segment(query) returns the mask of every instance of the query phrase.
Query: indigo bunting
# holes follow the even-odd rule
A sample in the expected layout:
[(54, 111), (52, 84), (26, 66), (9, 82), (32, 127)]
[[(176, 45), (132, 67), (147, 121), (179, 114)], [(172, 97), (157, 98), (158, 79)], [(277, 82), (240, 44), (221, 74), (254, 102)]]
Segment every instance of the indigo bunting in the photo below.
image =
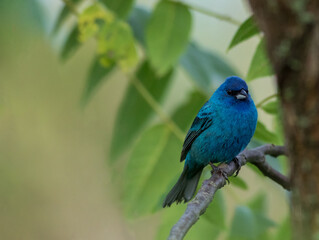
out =
[(257, 122), (257, 111), (254, 103), (248, 91), (247, 83), (239, 77), (233, 76), (226, 79), (224, 83), (217, 89), (209, 100), (202, 107), (195, 118), (186, 136), (182, 149), (180, 161), (185, 160), (184, 168), (182, 173), (175, 185), (168, 194), (163, 204), (163, 207), (169, 206), (174, 202), (187, 202), (192, 198), (195, 192), (203, 169), (206, 165), (216, 163), (228, 163), (233, 160), (236, 160), (236, 156), (243, 150), (244, 150), (250, 141), (255, 131)]

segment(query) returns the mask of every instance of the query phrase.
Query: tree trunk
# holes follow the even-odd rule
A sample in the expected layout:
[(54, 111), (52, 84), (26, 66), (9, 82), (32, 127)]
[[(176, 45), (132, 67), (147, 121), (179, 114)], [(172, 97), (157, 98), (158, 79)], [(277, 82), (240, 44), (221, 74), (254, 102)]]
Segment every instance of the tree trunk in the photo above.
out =
[(286, 140), (291, 167), (292, 195), (291, 217), (292, 219), (293, 239), (319, 239), (319, 0), (249, 0), (257, 22), (265, 35), (267, 51), (277, 78), (277, 83), (281, 101)]

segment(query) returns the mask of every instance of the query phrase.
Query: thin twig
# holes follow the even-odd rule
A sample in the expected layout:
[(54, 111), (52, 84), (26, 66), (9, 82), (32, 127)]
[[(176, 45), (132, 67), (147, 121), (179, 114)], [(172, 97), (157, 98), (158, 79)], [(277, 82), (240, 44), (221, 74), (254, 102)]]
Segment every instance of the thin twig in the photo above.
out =
[(185, 137), (185, 133), (180, 129), (178, 125), (171, 119), (169, 115), (167, 115), (160, 105), (153, 97), (136, 76), (132, 75), (134, 76), (130, 76), (131, 82), (136, 89), (144, 99), (158, 115), (161, 119), (169, 128), (172, 132), (179, 139), (183, 142)]
[(260, 107), (265, 103), (271, 99), (278, 96), (278, 94), (276, 93), (274, 94), (273, 94), (267, 97), (261, 101), (257, 104), (256, 103), (256, 108), (259, 108)]
[[(226, 183), (225, 177), (221, 174), (215, 171), (210, 178), (204, 181), (195, 198), (187, 205), (187, 209), (177, 223), (173, 227), (168, 238), (170, 240), (182, 240), (193, 224), (195, 224), (199, 218), (206, 210), (208, 206), (212, 201), (216, 191), (224, 186)], [(242, 166), (249, 162), (255, 165), (267, 176), (282, 186), (285, 190), (290, 190), (291, 186), (289, 178), (283, 175), (279, 172), (271, 167), (265, 160), (265, 155), (276, 157), (280, 155), (286, 155), (286, 151), (285, 147), (272, 145), (264, 145), (248, 151), (247, 149), (237, 156), (238, 163)], [(229, 176), (233, 175), (237, 168), (236, 164), (233, 161), (228, 164), (221, 164), (219, 167)]]
[(176, 0), (175, 2), (179, 2), (186, 6), (190, 9), (203, 14), (217, 19), (222, 21), (230, 23), (237, 26), (241, 25), (241, 22), (230, 17), (229, 16), (218, 13), (211, 10), (206, 9), (186, 3), (185, 2)]
[[(184, 140), (185, 134), (169, 116), (165, 112), (162, 108), (161, 106), (153, 97), (136, 76), (132, 75), (127, 77), (131, 80), (131, 83), (141, 95), (144, 99), (150, 106), (158, 115), (161, 119), (176, 136), (179, 139), (183, 142)], [(79, 14), (76, 9), (73, 3), (69, 0), (62, 0), (66, 5), (74, 14), (78, 16)]]

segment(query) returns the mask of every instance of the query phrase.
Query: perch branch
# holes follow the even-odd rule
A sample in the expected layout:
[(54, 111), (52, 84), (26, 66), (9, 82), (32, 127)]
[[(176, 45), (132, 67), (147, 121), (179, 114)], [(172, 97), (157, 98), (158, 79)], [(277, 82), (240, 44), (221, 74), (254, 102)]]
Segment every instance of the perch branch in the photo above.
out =
[[(193, 224), (195, 224), (199, 218), (206, 210), (206, 209), (213, 199), (216, 191), (224, 186), (226, 183), (225, 177), (221, 173), (214, 172), (210, 178), (204, 181), (195, 198), (187, 205), (187, 209), (176, 224), (172, 228), (168, 240), (178, 240), (183, 239), (186, 234)], [(288, 177), (283, 175), (279, 172), (271, 167), (265, 160), (265, 156), (268, 155), (275, 157), (282, 155), (286, 155), (286, 151), (285, 147), (272, 145), (265, 145), (249, 150), (245, 150), (237, 156), (239, 165), (242, 166), (248, 163), (254, 164), (262, 173), (280, 185), (287, 190), (291, 189), (290, 181)], [(233, 175), (237, 168), (236, 163), (233, 161), (228, 164), (221, 164), (219, 167), (229, 176)]]

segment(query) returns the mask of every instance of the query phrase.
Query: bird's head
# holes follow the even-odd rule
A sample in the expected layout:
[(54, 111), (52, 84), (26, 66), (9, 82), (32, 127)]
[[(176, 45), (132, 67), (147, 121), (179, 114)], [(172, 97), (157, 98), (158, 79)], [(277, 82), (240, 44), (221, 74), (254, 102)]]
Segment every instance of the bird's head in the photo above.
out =
[(227, 78), (223, 84), (217, 89), (213, 96), (219, 100), (225, 101), (231, 104), (242, 103), (249, 102), (252, 100), (251, 99), (246, 82), (240, 78), (236, 76), (232, 76)]

